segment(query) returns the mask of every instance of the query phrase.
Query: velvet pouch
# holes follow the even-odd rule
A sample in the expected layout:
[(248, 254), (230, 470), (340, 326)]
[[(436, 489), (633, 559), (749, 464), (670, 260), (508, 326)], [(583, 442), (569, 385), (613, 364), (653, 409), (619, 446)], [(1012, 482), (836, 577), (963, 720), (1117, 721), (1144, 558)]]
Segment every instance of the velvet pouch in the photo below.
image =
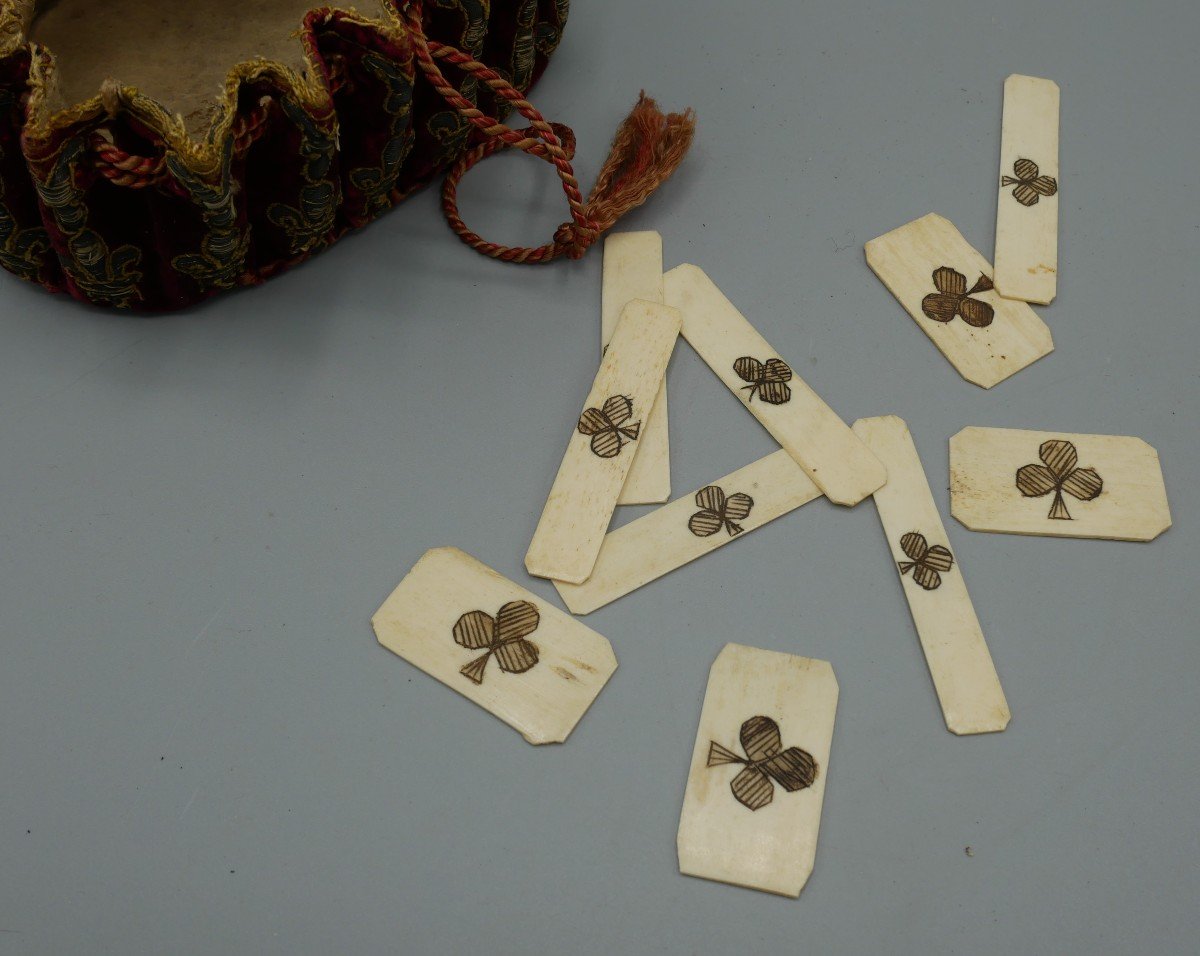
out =
[[(376, 15), (331, 8), (308, 9), (312, 0), (193, 0), (182, 4), (126, 0), (0, 0), (0, 265), (21, 277), (97, 305), (158, 311), (182, 308), (224, 289), (258, 283), (303, 260), (385, 211), (441, 172), (449, 170), (444, 204), (453, 227), (471, 246), (497, 258), (533, 262), (580, 254), (626, 208), (641, 201), (676, 165), (691, 139), (691, 116), (664, 117), (644, 98), (617, 138), (629, 140), (607, 163), (608, 184), (584, 201), (570, 168), (573, 140), (566, 128), (548, 124), (524, 98), (559, 43), (569, 0), (383, 0)], [(547, 246), (530, 250), (494, 246), (471, 233), (457, 216), (453, 195), (459, 178), (475, 161), (512, 146), (551, 163), (562, 182), (572, 215)], [(514, 107), (531, 122), (528, 130), (512, 130), (498, 120)]]

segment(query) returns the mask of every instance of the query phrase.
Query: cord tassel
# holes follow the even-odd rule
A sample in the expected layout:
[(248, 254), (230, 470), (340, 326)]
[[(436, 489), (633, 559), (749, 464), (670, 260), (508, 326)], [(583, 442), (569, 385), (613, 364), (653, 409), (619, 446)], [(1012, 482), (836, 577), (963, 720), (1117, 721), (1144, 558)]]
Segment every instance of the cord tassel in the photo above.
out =
[(644, 203), (662, 183), (666, 181), (681, 163), (691, 144), (695, 129), (695, 112), (663, 114), (655, 102), (642, 91), (636, 106), (618, 129), (610, 152), (582, 211), (588, 227), (583, 228), (575, 222), (563, 224), (555, 241), (564, 244), (563, 252), (570, 258), (578, 259), (597, 238), (609, 229), (626, 213)]

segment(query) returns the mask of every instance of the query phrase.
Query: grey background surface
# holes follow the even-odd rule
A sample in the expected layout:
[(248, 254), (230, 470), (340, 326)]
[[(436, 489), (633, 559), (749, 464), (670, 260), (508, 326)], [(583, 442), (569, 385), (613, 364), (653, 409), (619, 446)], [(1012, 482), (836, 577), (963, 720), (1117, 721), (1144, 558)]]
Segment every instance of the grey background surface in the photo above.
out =
[[(565, 747), (539, 748), (374, 643), (368, 617), (427, 547), (454, 543), (551, 601), (554, 589), (523, 574), (522, 558), (597, 358), (600, 257), (538, 270), (494, 264), (469, 252), (445, 229), (430, 191), (288, 276), (173, 318), (141, 319), (89, 310), (0, 275), (0, 953), (515, 953), (1194, 953), (1198, 847), (1197, 434), (1197, 5), (1190, 3), (834, 3), (576, 0), (566, 39), (535, 98), (548, 116), (574, 124), (586, 183), (642, 84), (668, 106), (698, 108), (699, 138), (681, 173), (622, 227), (661, 230), (669, 264), (697, 262), (845, 419), (893, 412), (907, 418), (945, 512), (948, 437), (970, 424), (1140, 435), (1161, 452), (1176, 526), (1151, 545), (979, 535), (945, 519), (1014, 712), (1006, 734), (958, 739), (946, 731), (872, 504), (846, 511), (819, 501), (585, 619), (613, 642), (622, 666)], [(708, 667), (730, 639), (833, 661), (842, 692), (816, 870), (798, 902), (678, 876), (674, 834)], [(1043, 310), (1058, 351), (988, 393), (961, 380), (864, 265), (864, 241), (935, 209), (987, 255), (992, 248), (1002, 83), (1011, 71), (1054, 77), (1062, 87), (1061, 281), (1058, 302)], [(674, 487), (681, 494), (772, 450), (772, 443), (685, 345), (670, 368)], [(562, 219), (561, 196), (541, 163), (494, 158), (464, 185), (463, 210), (489, 238), (538, 242)]]

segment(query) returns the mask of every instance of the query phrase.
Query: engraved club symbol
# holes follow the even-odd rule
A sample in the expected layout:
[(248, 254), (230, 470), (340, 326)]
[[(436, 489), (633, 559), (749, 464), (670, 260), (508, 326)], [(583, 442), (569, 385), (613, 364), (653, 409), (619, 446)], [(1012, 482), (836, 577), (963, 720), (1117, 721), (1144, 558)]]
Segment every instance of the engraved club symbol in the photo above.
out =
[(1011, 195), (1022, 205), (1029, 207), (1037, 204), (1042, 196), (1054, 196), (1059, 188), (1056, 179), (1049, 176), (1039, 175), (1039, 166), (1031, 160), (1022, 158), (1015, 161), (1014, 168), (1015, 178), (1006, 175), (1002, 177), (1001, 188), (1015, 186)]
[(700, 490), (695, 497), (696, 504), (701, 510), (692, 515), (688, 524), (689, 530), (698, 537), (709, 537), (724, 527), (731, 538), (745, 531), (743, 527), (736, 523), (747, 518), (754, 504), (752, 497), (743, 493), (736, 493), (727, 497), (721, 488), (711, 484)]
[(750, 392), (746, 402), (752, 402), (756, 392), (764, 403), (775, 405), (785, 404), (791, 400), (791, 389), (786, 383), (792, 379), (793, 372), (785, 362), (777, 358), (769, 358), (764, 363), (752, 357), (741, 357), (735, 361), (733, 367), (735, 372), (742, 380), (751, 383), (741, 388)]
[(912, 570), (914, 582), (927, 591), (936, 590), (942, 583), (941, 573), (948, 572), (953, 565), (953, 556), (946, 547), (939, 545), (929, 546), (925, 537), (918, 532), (910, 532), (903, 535), (900, 540), (901, 549), (912, 561), (897, 563), (902, 576)]
[(640, 421), (626, 426), (633, 413), (633, 405), (629, 398), (620, 395), (607, 398), (601, 409), (587, 408), (580, 417), (577, 427), (580, 433), (591, 437), (590, 446), (593, 453), (602, 458), (612, 458), (618, 456), (625, 442), (637, 440), (640, 430)]
[(487, 651), (460, 669), (461, 673), (476, 684), (482, 683), (488, 660), (494, 655), (502, 671), (509, 673), (524, 673), (538, 663), (539, 655), (537, 645), (524, 639), (538, 628), (540, 621), (539, 611), (532, 603), (525, 601), (504, 603), (495, 617), (478, 610), (463, 614), (453, 626), (453, 639), (464, 648)]
[(798, 747), (783, 749), (779, 727), (775, 721), (763, 716), (754, 716), (743, 723), (740, 732), (740, 742), (746, 754), (745, 759), (715, 741), (711, 741), (707, 764), (709, 768), (727, 764), (743, 764), (743, 768), (730, 783), (732, 794), (744, 806), (754, 812), (770, 804), (774, 795), (773, 781), (791, 793), (810, 787), (816, 779), (818, 770), (816, 762), (809, 753)]
[(1050, 519), (1072, 520), (1063, 497), (1064, 492), (1082, 501), (1093, 501), (1102, 491), (1103, 481), (1094, 468), (1078, 468), (1078, 455), (1075, 446), (1067, 440), (1048, 440), (1039, 447), (1039, 456), (1043, 464), (1028, 464), (1017, 470), (1016, 477), (1016, 486), (1024, 497), (1041, 497), (1053, 492), (1054, 499), (1048, 515)]
[(990, 304), (970, 297), (976, 294), (993, 289), (993, 281), (983, 274), (968, 291), (966, 276), (945, 265), (933, 271), (932, 278), (937, 292), (926, 295), (922, 302), (922, 311), (929, 319), (947, 324), (959, 315), (968, 325), (978, 328), (990, 326), (994, 318), (994, 310)]

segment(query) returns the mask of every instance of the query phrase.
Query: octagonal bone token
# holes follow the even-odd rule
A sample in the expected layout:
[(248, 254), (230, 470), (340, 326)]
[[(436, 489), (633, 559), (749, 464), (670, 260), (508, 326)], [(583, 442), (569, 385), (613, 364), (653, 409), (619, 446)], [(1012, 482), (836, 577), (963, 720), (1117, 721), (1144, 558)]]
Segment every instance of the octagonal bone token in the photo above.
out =
[(828, 662), (731, 643), (722, 649), (711, 668), (676, 838), (680, 871), (685, 874), (792, 897), (798, 896), (813, 870), (839, 690), (832, 668)]
[(1024, 302), (1002, 298), (993, 288), (991, 264), (967, 242), (954, 225), (944, 217), (931, 213), (868, 242), (865, 247), (866, 262), (927, 336), (966, 380), (988, 389), (1053, 351), (1052, 333), (1038, 315)]
[(559, 743), (566, 739), (618, 666), (609, 641), (590, 628), (456, 548), (445, 547), (428, 550), (373, 616), (373, 624), (379, 643), (513, 727), (532, 744)]
[(950, 439), (951, 513), (971, 531), (1150, 542), (1171, 526), (1171, 517), (1158, 452), (1144, 441), (1135, 437), (975, 427), (967, 427)]

